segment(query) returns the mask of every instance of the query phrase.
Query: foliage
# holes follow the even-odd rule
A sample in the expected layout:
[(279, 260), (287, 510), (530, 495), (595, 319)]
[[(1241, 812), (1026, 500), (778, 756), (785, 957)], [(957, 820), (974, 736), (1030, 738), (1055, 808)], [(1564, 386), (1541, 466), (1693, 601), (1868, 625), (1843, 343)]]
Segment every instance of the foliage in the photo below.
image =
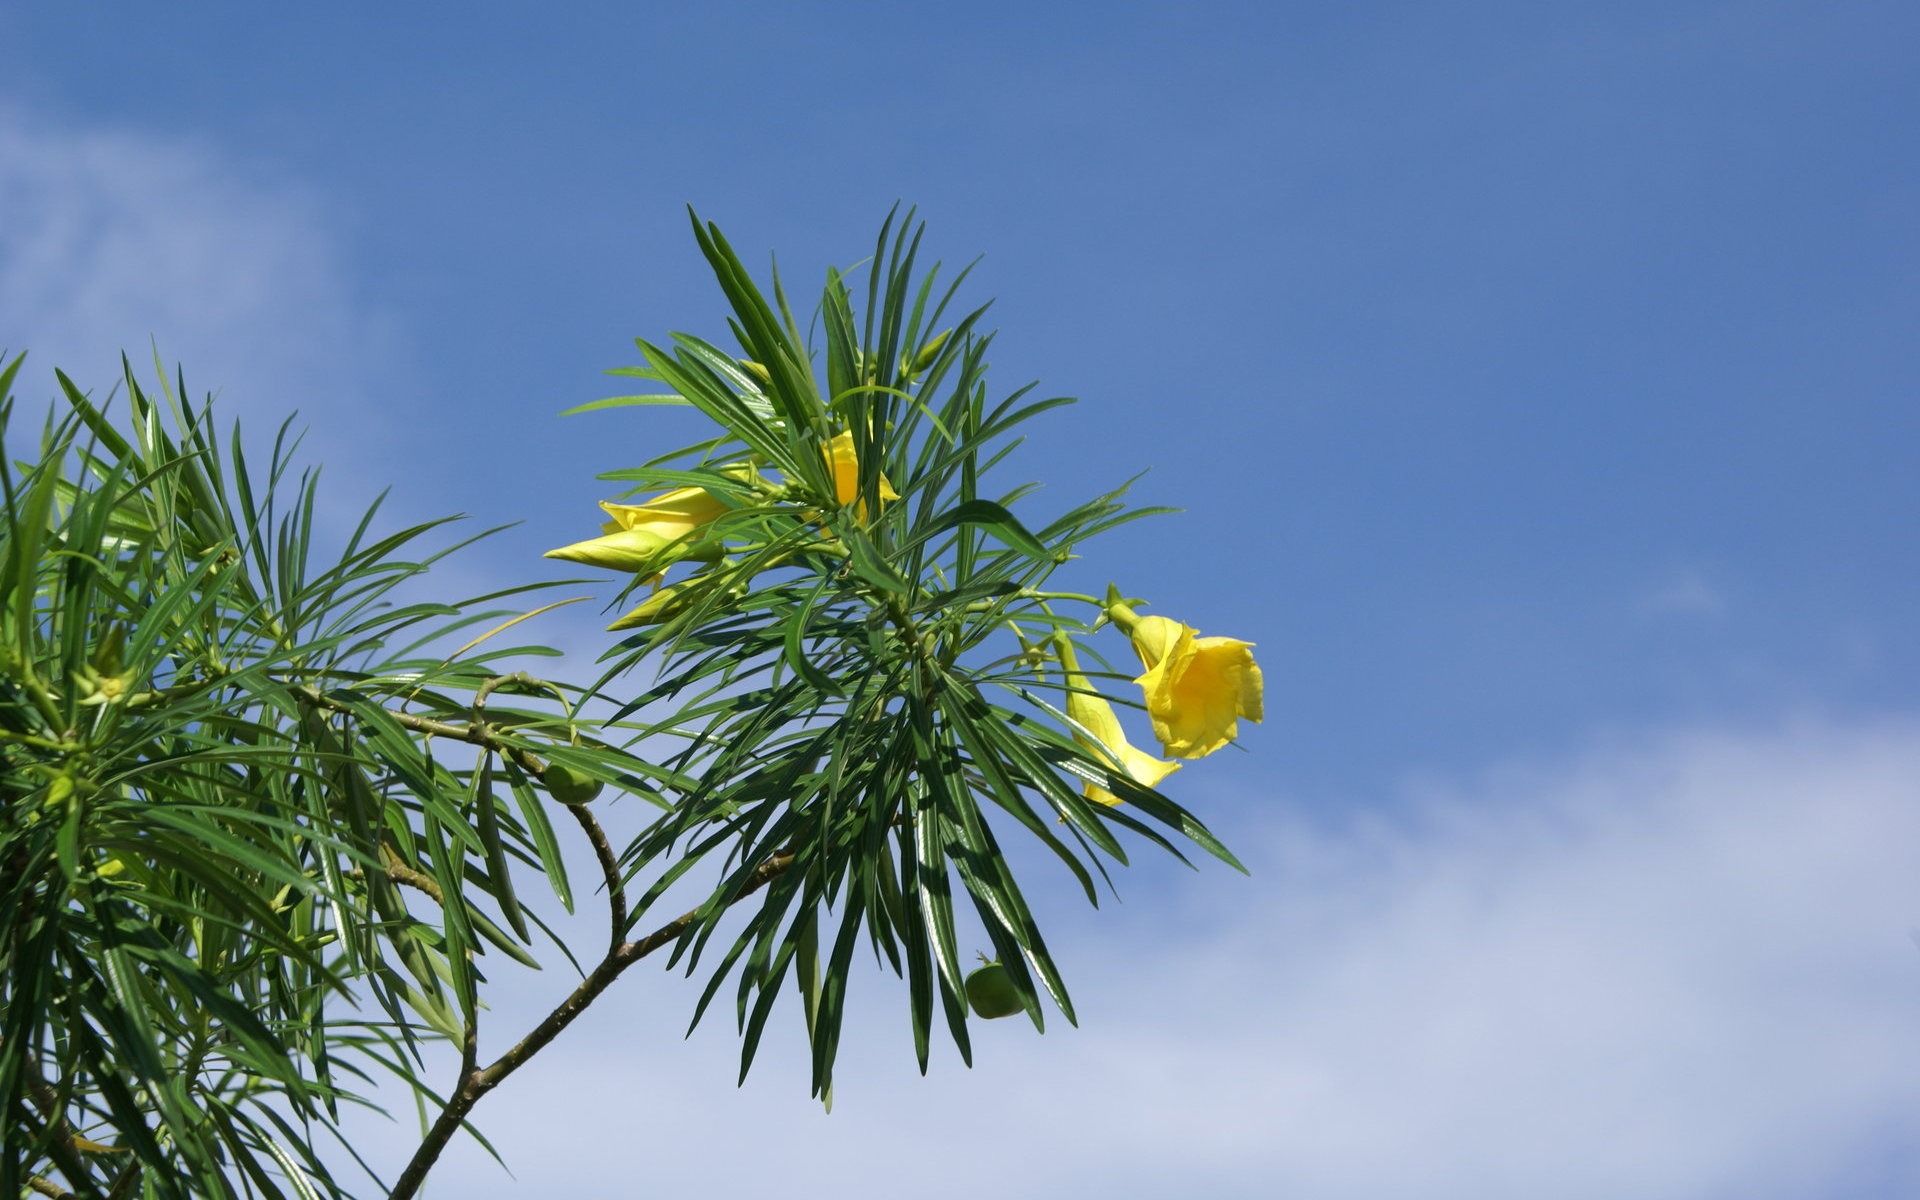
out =
[[(1116, 492), (1080, 505), (1031, 533), (1010, 509), (1028, 489), (988, 493), (983, 478), (1024, 421), (1062, 401), (989, 398), (980, 309), (939, 330), (959, 280), (935, 297), (937, 270), (914, 280), (918, 231), (881, 236), (868, 276), (864, 314), (856, 313), (847, 278), (830, 272), (818, 314), (823, 352), (810, 354), (776, 279), (774, 302), (763, 297), (717, 229), (695, 229), (728, 298), (744, 363), (701, 339), (677, 334), (672, 350), (641, 341), (647, 365), (630, 373), (674, 390), (625, 401), (690, 403), (721, 426), (722, 436), (602, 478), (638, 485), (702, 488), (728, 509), (687, 537), (726, 551), (673, 588), (681, 609), (619, 647), (613, 676), (657, 660), (663, 678), (621, 711), (672, 701), (679, 707), (647, 729), (684, 743), (663, 761), (687, 780), (671, 812), (624, 855), (630, 869), (671, 858), (682, 868), (721, 852), (729, 869), (704, 903), (685, 952), (697, 961), (745, 872), (775, 853), (793, 857), (711, 973), (705, 1001), (737, 966), (736, 1002), (749, 1062), (774, 998), (790, 969), (808, 997), (816, 1090), (829, 1085), (847, 969), (863, 935), (907, 978), (916, 1052), (924, 1070), (936, 1002), (962, 1055), (968, 1051), (953, 877), (1039, 1024), (1043, 992), (1071, 1020), (1072, 1002), (1002, 853), (989, 813), (1003, 814), (1053, 850), (1095, 902), (1100, 854), (1125, 862), (1116, 827), (1166, 844), (1149, 822), (1159, 822), (1224, 854), (1193, 817), (1124, 776), (1117, 786), (1142, 816), (1087, 800), (1082, 782), (1108, 780), (1108, 762), (1074, 739), (1058, 704), (1064, 685), (1048, 646), (1056, 634), (1085, 632), (1101, 608), (1066, 616), (1044, 583), (1084, 539), (1133, 516)], [(854, 487), (835, 478), (832, 446), (850, 440)], [(633, 569), (638, 577), (674, 558), (672, 550)], [(825, 389), (811, 364), (824, 358)]]
[[(0, 1194), (338, 1196), (326, 1145), (344, 1108), (395, 1076), (439, 1115), (388, 1195), (410, 1196), (477, 1101), (546, 1044), (632, 964), (656, 951), (705, 980), (695, 1020), (731, 981), (745, 1075), (783, 990), (795, 993), (811, 1045), (815, 1093), (829, 1096), (852, 961), (863, 942), (905, 979), (915, 1053), (924, 1071), (937, 1024), (969, 1056), (961, 929), (977, 921), (1019, 1006), (1040, 1028), (1043, 998), (1073, 1020), (1069, 994), (1002, 850), (1022, 830), (1057, 856), (1092, 901), (1127, 832), (1177, 853), (1176, 838), (1233, 861), (1201, 823), (1152, 787), (1170, 769), (1124, 744), (1099, 675), (1082, 674), (1072, 648), (1106, 620), (1137, 621), (1117, 592), (1102, 598), (1045, 591), (1049, 576), (1091, 536), (1140, 514), (1115, 491), (1032, 527), (1014, 512), (1028, 488), (992, 490), (986, 480), (1028, 419), (1064, 401), (990, 396), (980, 309), (943, 324), (960, 283), (914, 274), (921, 232), (888, 221), (855, 304), (855, 280), (830, 271), (808, 339), (776, 278), (769, 299), (713, 226), (694, 227), (730, 305), (738, 356), (683, 333), (626, 372), (667, 389), (588, 405), (691, 404), (720, 427), (709, 440), (602, 477), (662, 495), (609, 506), (604, 533), (554, 554), (629, 572), (640, 600), (596, 683), (582, 687), (508, 669), (544, 647), (506, 645), (542, 583), (451, 604), (415, 600), (441, 521), (378, 536), (373, 507), (330, 554), (314, 474), (295, 474), (285, 428), (257, 473), (236, 428), (222, 441), (209, 407), (189, 408), (183, 382), (150, 396), (126, 371), (127, 416), (118, 421), (60, 374), (61, 406), (24, 448), (0, 400), (5, 521), (0, 540), (0, 1105), (7, 1131)], [(551, 1016), (489, 1064), (479, 1058), (478, 1014), (488, 961), (532, 962), (549, 933), (520, 893), (538, 879), (573, 906), (555, 815), (580, 827), (601, 869), (611, 924), (608, 948)], [(615, 847), (592, 810), (620, 795), (658, 806), (658, 818)], [(443, 1038), (462, 1053), (451, 1087), (425, 1080), (421, 1047)], [(640, 933), (662, 902), (699, 887), (693, 911)]]

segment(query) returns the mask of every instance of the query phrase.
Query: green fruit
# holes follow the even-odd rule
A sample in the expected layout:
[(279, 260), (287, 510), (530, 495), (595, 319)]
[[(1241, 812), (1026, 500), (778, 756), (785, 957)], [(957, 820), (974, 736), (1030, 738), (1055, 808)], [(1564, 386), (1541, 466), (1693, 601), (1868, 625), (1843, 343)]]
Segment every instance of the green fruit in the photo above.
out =
[(602, 789), (602, 782), (574, 769), (559, 763), (551, 763), (545, 772), (544, 781), (546, 788), (556, 801), (571, 806), (585, 805), (597, 797)]
[(964, 988), (969, 1004), (975, 1014), (984, 1019), (995, 1019), (1013, 1015), (1024, 1010), (1023, 997), (1004, 965), (996, 961), (978, 968), (965, 977)]

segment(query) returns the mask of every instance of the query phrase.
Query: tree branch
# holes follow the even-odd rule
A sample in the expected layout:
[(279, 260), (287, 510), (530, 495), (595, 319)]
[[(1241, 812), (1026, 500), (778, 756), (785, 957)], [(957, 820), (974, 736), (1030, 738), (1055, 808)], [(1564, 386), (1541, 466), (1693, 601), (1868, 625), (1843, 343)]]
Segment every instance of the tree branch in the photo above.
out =
[[(587, 1009), (625, 969), (681, 936), (699, 915), (697, 908), (634, 941), (618, 941), (604, 958), (561, 1003), (517, 1044), (486, 1068), (468, 1071), (389, 1194), (389, 1200), (412, 1200), (434, 1163), (478, 1101), (548, 1044)], [(786, 871), (793, 863), (793, 855), (782, 853), (765, 860), (728, 904), (738, 903)]]
[(433, 877), (410, 866), (401, 859), (397, 850), (390, 842), (383, 840), (380, 845), (382, 865), (388, 877), (397, 883), (413, 887), (425, 894), (444, 910), (445, 902), (441, 887)]
[[(414, 714), (385, 709), (386, 715), (405, 729), (429, 736), (465, 742), (493, 751), (511, 759), (534, 778), (544, 779), (546, 767), (532, 753), (497, 736), (489, 725), (479, 720), (463, 724), (424, 717)], [(356, 715), (353, 706), (334, 699), (312, 687), (296, 686), (292, 690), (304, 700), (319, 707), (348, 715)]]
[[(29, 1052), (23, 1078), (29, 1096), (42, 1113), (42, 1122), (53, 1140), (48, 1150), (56, 1165), (68, 1176), (70, 1184), (91, 1186), (91, 1175), (83, 1152), (96, 1147), (102, 1150), (112, 1150), (78, 1137), (62, 1110), (58, 1092), (46, 1079), (36, 1056)], [(48, 1181), (40, 1180), (47, 1187), (57, 1187)], [(48, 1195), (68, 1195), (57, 1190)]]
[(602, 827), (584, 805), (565, 805), (566, 809), (582, 827), (594, 849), (608, 892), (611, 923), (610, 953), (617, 952), (625, 935), (628, 917), (628, 903), (624, 888), (624, 881), (617, 857)]
[[(599, 822), (584, 806), (566, 805), (592, 846), (607, 888), (610, 922), (609, 948), (603, 959), (551, 1013), (497, 1060), (484, 1068), (477, 1067), (477, 1032), (471, 1025), (464, 1033), (459, 1079), (442, 1111), (390, 1192), (390, 1200), (412, 1200), (426, 1176), (478, 1101), (559, 1035), (631, 965), (680, 937), (692, 924), (699, 910), (691, 911), (636, 940), (625, 940), (630, 910), (618, 857)], [(499, 737), (484, 719), (484, 704), (494, 690), (516, 676), (491, 678), (475, 693), (472, 721), (462, 724), (387, 709), (386, 714), (404, 729), (426, 736), (464, 742), (510, 759), (531, 776), (545, 780), (546, 764), (528, 750)], [(402, 862), (392, 849), (382, 844), (383, 867), (394, 881), (417, 888), (445, 906), (436, 880)], [(762, 888), (792, 865), (791, 854), (777, 854), (763, 862), (729, 903), (729, 907)], [(308, 686), (294, 688), (302, 699), (321, 708), (353, 716), (353, 707)]]

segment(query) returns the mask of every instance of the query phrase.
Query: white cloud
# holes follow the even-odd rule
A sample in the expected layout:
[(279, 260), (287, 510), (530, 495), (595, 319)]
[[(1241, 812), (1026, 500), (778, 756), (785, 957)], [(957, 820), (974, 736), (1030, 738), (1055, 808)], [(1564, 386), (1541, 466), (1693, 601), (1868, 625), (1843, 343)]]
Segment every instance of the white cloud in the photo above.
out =
[(1641, 611), (1651, 614), (1690, 615), (1716, 617), (1724, 615), (1727, 610), (1727, 596), (1698, 569), (1688, 568), (1677, 571), (1642, 597), (1639, 606)]
[[(0, 351), (29, 353), (13, 391), (29, 426), (35, 426), (39, 403), (56, 395), (55, 366), (100, 400), (119, 389), (124, 351), (144, 389), (156, 391), (155, 349), (172, 380), (183, 370), (191, 404), (213, 393), (223, 430), (237, 418), (245, 424), (257, 478), (279, 423), (295, 413), (299, 465), (323, 464), (321, 532), (345, 536), (378, 492), (401, 480), (385, 509), (385, 528), (444, 515), (435, 497), (408, 486), (430, 426), (420, 417), (430, 409), (405, 349), (404, 324), (362, 296), (352, 265), (352, 247), (324, 198), (297, 180), (263, 174), (213, 146), (191, 140), (55, 122), (20, 108), (0, 105)], [(438, 566), (431, 584), (407, 586), (436, 600), (496, 591), (503, 582), (470, 551)], [(428, 541), (435, 548), (474, 530), (458, 527)]]
[[(1920, 911), (1920, 723), (1902, 722), (1849, 731), (1815, 725), (1765, 734), (1676, 736), (1552, 766), (1514, 769), (1331, 824), (1283, 823), (1254, 855), (1251, 882), (1214, 870), (1059, 931), (1086, 1024), (1037, 1037), (1017, 1019), (979, 1028), (978, 1070), (943, 1061), (926, 1081), (913, 1076), (898, 992), (866, 985), (848, 1030), (837, 1111), (827, 1118), (805, 1101), (802, 1059), (792, 1038), (770, 1038), (748, 1088), (735, 1092), (726, 1016), (685, 1044), (676, 1034), (692, 997), (684, 982), (647, 973), (628, 981), (526, 1073), (505, 1085), (476, 1115), (520, 1177), (517, 1185), (469, 1144), (449, 1156), (437, 1181), (442, 1195), (663, 1195), (1170, 1196), (1406, 1199), (1827, 1197), (1886, 1163), (1893, 1195), (1913, 1193), (1915, 1101), (1920, 1101), (1920, 956), (1906, 938)], [(367, 1129), (364, 1148), (391, 1160), (400, 1131)], [(533, 996), (518, 993), (497, 1022), (524, 1021)]]
[(102, 397), (118, 381), (120, 352), (129, 355), (145, 387), (151, 384), (155, 346), (168, 366), (183, 365), (194, 400), (217, 391), (227, 418), (248, 413), (258, 435), (298, 407), (329, 443), (371, 438), (382, 417), (366, 400), (374, 383), (395, 371), (391, 327), (359, 302), (323, 204), (289, 181), (262, 179), (207, 145), (109, 130), (61, 126), (15, 108), (0, 107), (0, 348), (30, 353), (15, 393), (28, 404), (53, 394), (56, 365)]
[[(1246, 882), (1217, 869), (1160, 890), (1122, 879), (1128, 904), (1057, 927), (1086, 1025), (1037, 1037), (1016, 1020), (978, 1028), (979, 1070), (943, 1059), (926, 1081), (913, 1075), (898, 991), (868, 980), (856, 999), (833, 1117), (808, 1104), (794, 1038), (771, 1036), (751, 1085), (736, 1092), (725, 1012), (690, 1042), (676, 1040), (693, 995), (685, 982), (640, 971), (477, 1114), (521, 1179), (516, 1185), (470, 1144), (450, 1155), (436, 1183), (442, 1196), (914, 1194), (918, 1196), (1289, 1197), (1300, 1199), (1824, 1197), (1897, 1150), (1895, 1193), (1912, 1194), (1920, 1079), (1920, 954), (1904, 939), (1920, 912), (1920, 724), (1678, 737), (1487, 778), (1331, 824), (1281, 823), (1263, 847), (1242, 847), (1257, 876)], [(322, 205), (284, 182), (262, 182), (206, 146), (49, 126), (0, 109), (0, 346), (34, 350), (23, 398), (48, 390), (54, 363), (104, 391), (123, 347), (144, 370), (148, 338), (235, 411), (277, 417), (299, 405), (328, 442), (357, 441), (345, 465), (360, 466), (382, 420), (373, 389), (394, 374), (387, 327), (358, 300)], [(1652, 594), (1648, 610), (1718, 614), (1726, 601), (1704, 576), (1683, 573)], [(557, 970), (500, 998), (488, 1036), (522, 1023), (565, 982)], [(399, 1128), (359, 1125), (364, 1151), (392, 1164), (406, 1139)]]
[[(29, 354), (13, 390), (27, 429), (36, 429), (40, 403), (56, 394), (55, 366), (100, 399), (119, 386), (124, 351), (144, 389), (154, 390), (156, 347), (172, 380), (177, 363), (195, 405), (214, 392), (221, 422), (244, 421), (257, 478), (279, 422), (297, 411), (298, 464), (325, 464), (319, 521), (323, 532), (345, 536), (381, 489), (397, 483), (384, 511), (384, 528), (443, 516), (445, 500), (414, 485), (420, 455), (434, 451), (434, 397), (419, 385), (401, 319), (369, 301), (353, 269), (353, 247), (326, 198), (297, 179), (255, 170), (208, 142), (54, 120), (22, 107), (0, 103), (0, 352)], [(408, 584), (402, 596), (443, 601), (495, 591), (540, 570), (521, 560), (490, 560), (485, 544), (437, 564), (430, 581)], [(607, 642), (597, 610), (583, 605), (521, 628), (513, 636), (563, 647), (572, 661), (590, 662)], [(478, 531), (460, 524), (421, 543), (436, 548)], [(523, 607), (536, 607), (556, 597), (534, 595)], [(514, 513), (482, 512), (489, 524)]]

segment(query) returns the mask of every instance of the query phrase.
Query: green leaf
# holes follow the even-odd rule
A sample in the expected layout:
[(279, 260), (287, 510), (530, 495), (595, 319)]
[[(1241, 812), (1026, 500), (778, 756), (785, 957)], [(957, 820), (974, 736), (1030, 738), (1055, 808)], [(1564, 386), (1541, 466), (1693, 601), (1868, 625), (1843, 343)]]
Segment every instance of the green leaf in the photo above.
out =
[(849, 562), (854, 572), (863, 580), (884, 592), (898, 596), (910, 594), (914, 586), (872, 544), (861, 532), (843, 529), (842, 539), (850, 551)]
[(1053, 553), (1027, 530), (1008, 510), (992, 501), (974, 499), (964, 501), (922, 529), (917, 540), (925, 540), (960, 526), (976, 526), (991, 534), (1005, 544), (1033, 559), (1048, 560), (1054, 557)]
[(524, 941), (529, 939), (529, 931), (513, 886), (512, 873), (501, 834), (500, 819), (492, 785), (493, 753), (483, 752), (480, 763), (472, 775), (471, 807), (475, 815), (476, 828), (484, 850), (488, 877), (502, 914), (517, 935)]
[(691, 406), (692, 402), (682, 395), (675, 393), (652, 393), (609, 397), (581, 404), (562, 411), (561, 416), (570, 416), (582, 413), (625, 407), (657, 405), (676, 406)]
[(541, 799), (518, 766), (509, 759), (506, 764), (510, 786), (523, 821), (532, 836), (542, 867), (557, 897), (570, 914), (575, 909), (563, 856)]

